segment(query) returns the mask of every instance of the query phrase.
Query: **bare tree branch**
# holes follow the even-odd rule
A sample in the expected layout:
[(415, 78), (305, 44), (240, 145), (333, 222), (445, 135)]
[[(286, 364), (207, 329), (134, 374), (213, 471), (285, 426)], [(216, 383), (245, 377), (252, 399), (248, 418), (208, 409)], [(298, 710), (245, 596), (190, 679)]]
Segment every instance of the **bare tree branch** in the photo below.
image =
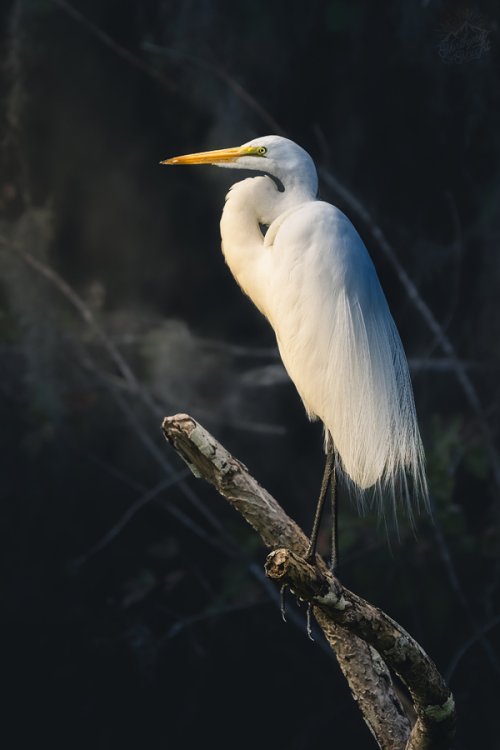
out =
[[(448, 748), (454, 732), (455, 711), (452, 695), (432, 661), (406, 631), (384, 613), (345, 588), (332, 576), (323, 560), (317, 556), (315, 568), (303, 560), (309, 542), (301, 530), (285, 513), (276, 500), (251, 477), (243, 464), (236, 460), (202, 427), (188, 415), (178, 415), (164, 419), (163, 430), (166, 437), (196, 476), (204, 478), (216, 488), (260, 535), (265, 545), (271, 548), (282, 547), (268, 557), (267, 574), (290, 586), (297, 595), (311, 603), (315, 615), (336, 655), (365, 719), (382, 750), (435, 750)], [(386, 665), (396, 673), (409, 689), (418, 719), (409, 735), (409, 724), (391, 681)]]

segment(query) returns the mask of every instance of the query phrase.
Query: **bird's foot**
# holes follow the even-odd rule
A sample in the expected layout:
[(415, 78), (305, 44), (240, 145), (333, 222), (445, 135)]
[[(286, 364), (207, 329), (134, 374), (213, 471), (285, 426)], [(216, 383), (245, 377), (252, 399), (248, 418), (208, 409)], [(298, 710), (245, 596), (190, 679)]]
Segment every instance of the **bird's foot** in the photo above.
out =
[[(285, 593), (287, 588), (287, 584), (282, 584), (280, 591), (280, 609), (281, 615), (283, 622), (287, 623), (286, 614), (286, 608)], [(314, 639), (312, 635), (311, 616), (312, 606), (311, 602), (307, 602), (306, 617), (306, 629), (307, 635), (310, 640), (314, 642)], [(304, 600), (297, 596), (296, 601), (300, 608)]]
[(311, 621), (311, 617), (312, 603), (308, 602), (307, 608), (306, 621), (306, 629), (308, 638), (314, 643), (314, 639), (312, 635)]

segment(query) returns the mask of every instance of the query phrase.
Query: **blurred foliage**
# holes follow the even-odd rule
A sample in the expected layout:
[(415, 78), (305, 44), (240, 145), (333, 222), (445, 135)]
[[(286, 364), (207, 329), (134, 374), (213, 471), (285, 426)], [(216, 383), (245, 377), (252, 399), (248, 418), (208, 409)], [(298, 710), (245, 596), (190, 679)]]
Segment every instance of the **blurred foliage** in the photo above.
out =
[[(382, 229), (455, 348), (483, 408), (473, 409), (448, 361), (366, 225), (346, 198), (321, 182), (321, 195), (349, 213), (370, 249), (412, 364), (416, 399), (427, 455), (435, 524), (421, 514), (416, 531), (402, 518), (396, 534), (375, 515), (361, 516), (341, 497), (342, 577), (346, 584), (402, 622), (450, 677), (460, 716), (456, 750), (476, 744), (500, 748), (497, 704), (500, 685), (499, 340), (500, 71), (497, 3), (486, 0), (478, 7), (445, 2), (372, 3), (331, 0), (232, 3), (227, 0), (77, 0), (11, 0), (1, 5), (0, 306), (1, 490), (3, 647), (18, 748), (49, 735), (52, 747), (194, 747), (211, 740), (219, 746), (309, 748), (330, 736), (360, 749), (374, 746), (334, 662), (290, 622), (286, 627), (258, 574), (265, 555), (254, 536), (208, 488), (185, 477), (184, 468), (164, 443), (159, 427), (163, 414), (187, 410), (202, 421), (308, 529), (321, 471), (321, 429), (307, 422), (294, 388), (283, 377), (271, 330), (234, 284), (219, 252), (218, 222), (224, 195), (235, 176), (219, 170), (163, 170), (157, 162), (172, 154), (237, 144), (270, 131), (273, 120), (355, 195)], [(319, 541), (328, 554), (328, 523)], [(274, 694), (272, 716), (267, 700), (270, 680)], [(305, 627), (305, 614), (289, 605)]]

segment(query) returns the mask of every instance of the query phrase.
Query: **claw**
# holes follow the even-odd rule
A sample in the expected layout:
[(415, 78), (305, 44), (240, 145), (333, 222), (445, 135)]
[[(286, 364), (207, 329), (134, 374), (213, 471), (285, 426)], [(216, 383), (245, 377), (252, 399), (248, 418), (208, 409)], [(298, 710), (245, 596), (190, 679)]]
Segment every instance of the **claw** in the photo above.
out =
[(309, 639), (314, 643), (314, 639), (312, 635), (311, 620), (311, 614), (312, 606), (311, 602), (308, 602), (306, 620), (307, 635)]
[(284, 596), (286, 588), (286, 584), (283, 584), (280, 590), (280, 609), (283, 622), (287, 623), (286, 617), (285, 596)]

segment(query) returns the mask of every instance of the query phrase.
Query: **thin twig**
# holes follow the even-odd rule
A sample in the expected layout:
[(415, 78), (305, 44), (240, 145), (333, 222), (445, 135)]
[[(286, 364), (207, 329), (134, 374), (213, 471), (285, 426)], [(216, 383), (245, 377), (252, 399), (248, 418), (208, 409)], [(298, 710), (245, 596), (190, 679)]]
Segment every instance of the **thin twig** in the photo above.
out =
[(456, 256), (456, 262), (454, 271), (451, 275), (448, 287), (448, 309), (444, 319), (441, 323), (442, 330), (447, 331), (453, 319), (458, 304), (460, 285), (462, 260), (464, 253), (464, 241), (462, 227), (460, 217), (457, 206), (452, 193), (449, 189), (445, 194), (446, 200), (448, 204), (453, 226), (454, 236), (452, 247)]
[(111, 339), (99, 325), (92, 311), (62, 277), (53, 269), (16, 244), (15, 251), (24, 261), (55, 286), (59, 291), (73, 306), (78, 312), (84, 321), (91, 329), (109, 355), (129, 387), (136, 392), (140, 390), (138, 383), (131, 369)]
[(246, 610), (269, 603), (268, 597), (246, 602), (227, 605), (223, 607), (211, 607), (196, 614), (176, 621), (169, 629), (166, 634), (161, 640), (160, 643), (174, 638), (187, 628), (194, 624), (227, 615)]
[[(409, 357), (408, 363), (411, 370), (415, 372), (446, 372), (455, 371), (456, 364), (455, 360), (445, 357)], [(465, 370), (474, 370), (478, 371), (485, 370), (494, 370), (500, 368), (500, 364), (493, 363), (485, 363), (477, 361), (461, 360), (461, 364)]]
[(122, 470), (106, 461), (105, 461), (99, 456), (93, 453), (87, 453), (86, 456), (89, 460), (112, 477), (142, 495), (147, 489), (142, 483), (124, 473)]
[[(150, 394), (137, 379), (131, 368), (108, 335), (101, 327), (89, 307), (67, 282), (53, 269), (16, 245), (14, 249), (21, 258), (57, 288), (60, 292), (73, 306), (93, 331), (96, 337), (112, 360), (131, 390), (136, 394), (153, 417), (158, 418), (158, 408)], [(120, 403), (124, 412), (149, 453), (158, 463), (169, 477), (175, 472), (173, 467), (135, 417), (119, 395), (117, 390), (113, 390), (113, 394), (116, 401)], [(200, 500), (195, 492), (184, 480), (179, 480), (178, 485), (180, 490), (189, 501), (217, 532), (226, 538), (226, 543), (234, 544), (232, 540), (216, 517)], [(4, 241), (1, 236), (0, 241)]]
[(89, 549), (82, 555), (74, 560), (74, 566), (80, 566), (85, 563), (92, 557), (105, 548), (118, 536), (133, 517), (146, 505), (154, 499), (158, 497), (163, 491), (176, 484), (179, 480), (187, 475), (188, 471), (186, 470), (170, 478), (162, 480), (153, 487), (145, 492), (127, 509), (113, 526)]
[(162, 73), (149, 65), (126, 48), (119, 44), (98, 26), (85, 16), (71, 4), (63, 0), (51, 0), (53, 4), (57, 6), (81, 25), (115, 54), (132, 66), (140, 70), (154, 80), (165, 90), (170, 93), (178, 88), (176, 84)]
[(450, 662), (446, 671), (445, 676), (448, 683), (450, 683), (457, 668), (460, 662), (469, 649), (491, 630), (500, 624), (500, 615), (483, 626), (473, 635), (467, 640), (463, 644), (458, 650)]
[(144, 42), (142, 46), (144, 50), (157, 55), (169, 57), (179, 57), (221, 79), (233, 92), (236, 96), (244, 102), (263, 120), (270, 126), (274, 133), (284, 135), (284, 131), (277, 122), (252, 94), (222, 68), (214, 63), (205, 60), (185, 51), (158, 45), (148, 42)]
[(271, 359), (276, 361), (280, 360), (277, 347), (257, 347), (237, 345), (217, 339), (199, 338), (198, 342), (202, 347), (211, 349), (220, 350), (236, 357), (247, 358), (258, 358)]
[[(99, 370), (88, 354), (81, 355), (81, 360), (84, 367), (93, 373), (94, 377), (101, 381), (106, 388), (120, 411), (128, 422), (133, 432), (142, 444), (146, 451), (167, 475), (167, 482), (171, 478), (174, 471), (169, 461), (161, 457), (161, 452), (128, 403), (123, 397), (120, 391), (113, 387), (113, 382), (101, 374)], [(210, 534), (181, 511), (173, 506), (167, 506), (167, 510), (198, 536), (220, 552), (233, 556), (234, 543), (218, 520), (201, 501), (183, 477), (175, 482), (182, 493), (209, 523), (216, 532), (217, 536)]]
[(472, 643), (479, 641), (486, 657), (487, 664), (490, 665), (497, 675), (500, 675), (500, 663), (494, 649), (473, 614), (474, 609), (469, 603), (460, 582), (451, 553), (443, 532), (440, 520), (436, 512), (434, 503), (432, 497), (430, 497), (432, 518), (433, 522), (431, 528), (452, 589), (455, 593), (462, 609), (465, 617), (473, 631), (471, 638)]

